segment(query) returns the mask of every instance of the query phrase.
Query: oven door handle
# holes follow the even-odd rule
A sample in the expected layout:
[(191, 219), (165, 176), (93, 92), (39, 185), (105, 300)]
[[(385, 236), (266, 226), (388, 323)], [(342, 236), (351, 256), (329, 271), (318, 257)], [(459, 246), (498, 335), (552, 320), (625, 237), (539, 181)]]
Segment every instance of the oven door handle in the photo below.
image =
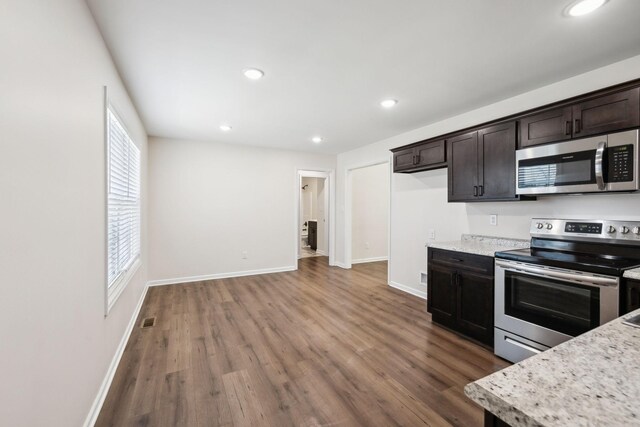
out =
[(505, 337), (505, 341), (511, 344), (521, 348), (527, 351), (537, 354), (541, 353), (543, 351), (525, 344), (515, 340), (509, 337)]
[(605, 190), (604, 173), (603, 165), (604, 159), (604, 153), (607, 146), (607, 141), (600, 141), (597, 146), (595, 157), (595, 172), (596, 182), (599, 190)]
[(496, 266), (500, 267), (506, 270), (520, 272), (548, 278), (552, 278), (574, 282), (576, 282), (588, 286), (596, 287), (611, 286), (613, 287), (618, 286), (619, 282), (618, 278), (597, 276), (590, 275), (569, 271), (565, 272), (523, 264), (515, 264), (499, 260), (496, 260)]

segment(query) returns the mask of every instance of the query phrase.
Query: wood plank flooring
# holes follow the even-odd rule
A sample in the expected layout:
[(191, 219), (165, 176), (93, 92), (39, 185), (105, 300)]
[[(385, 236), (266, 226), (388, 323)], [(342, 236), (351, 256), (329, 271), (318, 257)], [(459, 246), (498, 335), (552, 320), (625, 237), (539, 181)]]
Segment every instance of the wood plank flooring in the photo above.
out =
[[(138, 319), (97, 422), (97, 426), (406, 426), (482, 426), (483, 411), (464, 396), (463, 385), (509, 365), (489, 351), (432, 324), (424, 301), (386, 286), (386, 262), (354, 265), (352, 271), (328, 266), (326, 257), (300, 259), (299, 271), (150, 288)], [(156, 317), (155, 327), (144, 329), (138, 327), (146, 317)]]

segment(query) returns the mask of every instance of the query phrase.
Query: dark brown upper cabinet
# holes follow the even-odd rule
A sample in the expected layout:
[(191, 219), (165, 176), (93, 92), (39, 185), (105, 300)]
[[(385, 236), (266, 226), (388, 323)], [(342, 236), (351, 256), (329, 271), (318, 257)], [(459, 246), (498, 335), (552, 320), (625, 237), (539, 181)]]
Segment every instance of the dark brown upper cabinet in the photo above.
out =
[(447, 149), (449, 162), (448, 173), (448, 201), (467, 201), (478, 197), (478, 147), (477, 140), (478, 132), (475, 131), (470, 133), (454, 137), (448, 140)]
[(516, 139), (516, 122), (509, 122), (482, 129), (452, 138), (448, 140), (448, 157), (449, 161), (448, 178), (448, 201), (453, 202), (483, 201), (496, 200), (516, 200), (515, 187), (515, 161)]
[(572, 135), (572, 107), (564, 107), (543, 112), (526, 117), (520, 120), (520, 148), (525, 148), (531, 146), (571, 139)]
[(410, 173), (427, 170), (442, 168), (447, 166), (445, 145), (445, 140), (439, 140), (426, 142), (396, 151), (394, 151), (394, 172)]
[(573, 134), (574, 138), (623, 130), (634, 127), (640, 126), (640, 88), (633, 89), (616, 93), (580, 103), (573, 106)]
[(578, 138), (618, 131), (640, 126), (640, 87), (598, 97), (574, 104), (526, 116), (520, 120), (520, 148)]

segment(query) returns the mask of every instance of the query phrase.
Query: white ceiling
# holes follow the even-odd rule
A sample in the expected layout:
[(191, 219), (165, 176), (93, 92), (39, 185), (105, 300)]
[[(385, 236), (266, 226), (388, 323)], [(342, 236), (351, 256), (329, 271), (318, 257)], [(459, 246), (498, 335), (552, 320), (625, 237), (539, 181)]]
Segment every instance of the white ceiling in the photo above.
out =
[[(562, 12), (570, 0), (402, 0), (87, 0), (150, 135), (177, 138), (205, 140), (329, 153), (343, 152), (629, 57), (640, 54), (640, 0), (611, 0), (594, 14), (579, 18), (565, 18)], [(250, 66), (265, 70), (266, 76), (257, 82), (246, 79), (241, 72)], [(379, 107), (380, 100), (394, 97), (401, 102), (391, 111)], [(223, 122), (234, 127), (228, 134), (218, 130)], [(309, 140), (316, 134), (325, 139), (317, 146)]]

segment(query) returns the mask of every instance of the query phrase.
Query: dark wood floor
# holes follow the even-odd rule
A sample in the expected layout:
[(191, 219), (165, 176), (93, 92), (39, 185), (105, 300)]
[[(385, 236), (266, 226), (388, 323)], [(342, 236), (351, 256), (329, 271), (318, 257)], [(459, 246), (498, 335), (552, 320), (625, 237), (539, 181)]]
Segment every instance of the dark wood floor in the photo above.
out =
[(147, 317), (156, 317), (156, 326), (146, 329), (135, 327), (96, 425), (101, 426), (289, 426), (341, 426), (446, 425), (481, 426), (483, 418), (482, 410), (463, 395), (463, 385), (508, 365), (489, 351), (432, 324), (424, 301), (386, 286), (386, 262), (355, 265), (352, 270), (328, 267), (326, 257), (300, 259), (300, 270), (291, 272), (149, 288), (138, 322)]

